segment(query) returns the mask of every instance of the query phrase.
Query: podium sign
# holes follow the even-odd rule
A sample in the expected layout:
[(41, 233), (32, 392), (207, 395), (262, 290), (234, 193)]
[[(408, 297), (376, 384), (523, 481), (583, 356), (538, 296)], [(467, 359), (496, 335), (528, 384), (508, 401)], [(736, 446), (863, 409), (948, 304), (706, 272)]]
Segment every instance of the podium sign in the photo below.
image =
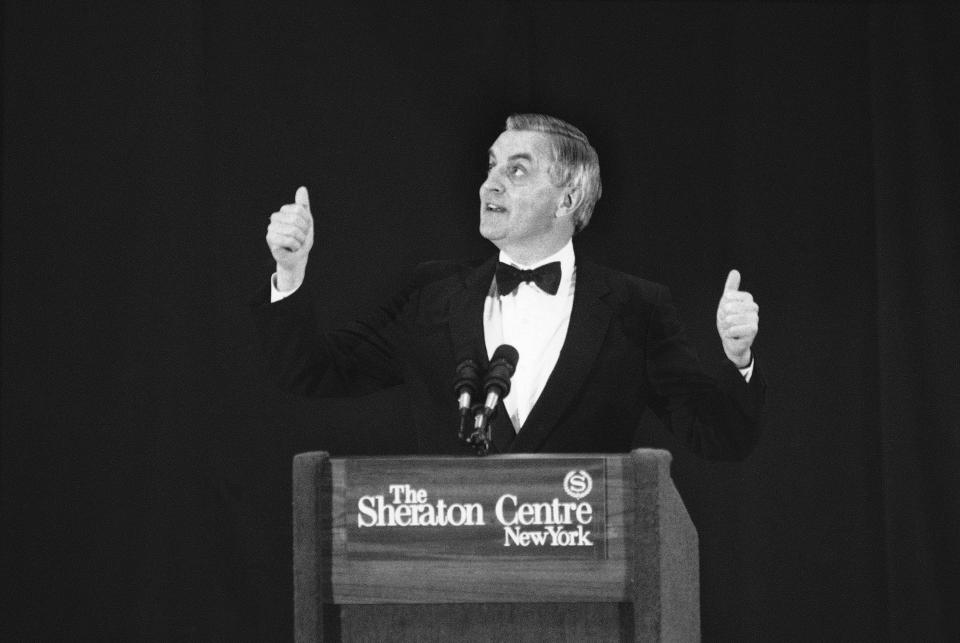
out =
[(617, 640), (689, 641), (699, 639), (698, 543), (696, 533), (669, 475), (670, 455), (665, 451), (639, 450), (619, 455), (506, 455), (481, 458), (415, 457), (338, 459), (321, 452), (296, 455), (293, 467), (295, 636), (298, 641), (333, 640)]
[(384, 471), (391, 469), (394, 460), (378, 458), (348, 460), (345, 477), (346, 549), (348, 560), (439, 560), (462, 557), (493, 559), (527, 558), (568, 559), (604, 559), (606, 555), (606, 481), (605, 460), (599, 457), (539, 459), (533, 468), (527, 459), (405, 459), (405, 472), (396, 471), (396, 478), (385, 478)]

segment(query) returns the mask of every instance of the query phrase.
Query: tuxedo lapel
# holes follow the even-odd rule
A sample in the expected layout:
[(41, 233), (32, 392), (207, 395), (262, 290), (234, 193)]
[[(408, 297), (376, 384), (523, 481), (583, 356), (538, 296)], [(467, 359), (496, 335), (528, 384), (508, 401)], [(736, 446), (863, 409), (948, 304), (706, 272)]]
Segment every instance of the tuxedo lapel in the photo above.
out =
[(511, 450), (511, 446), (516, 438), (517, 434), (502, 400), (498, 402), (497, 410), (491, 419), (491, 436), (494, 449), (493, 453), (506, 453)]
[[(463, 289), (451, 295), (450, 314), (450, 332), (455, 355), (457, 360), (469, 358), (475, 359), (484, 374), (489, 366), (484, 335), (483, 318), (485, 300), (492, 282), (497, 260), (495, 256), (465, 275), (463, 282)], [(493, 445), (497, 452), (507, 452), (515, 436), (515, 432), (501, 400), (493, 417), (491, 427)]]
[[(539, 450), (566, 410), (577, 397), (600, 351), (613, 311), (602, 299), (609, 289), (598, 267), (588, 262), (578, 262), (573, 307), (566, 337), (557, 362), (544, 388), (521, 429), (509, 447), (511, 452), (535, 452)], [(589, 431), (593, 427), (583, 426), (582, 430)]]
[(483, 318), (484, 302), (492, 281), (496, 258), (494, 257), (464, 276), (462, 290), (452, 293), (450, 303), (450, 331), (455, 357), (459, 359), (472, 358), (485, 369), (487, 362), (486, 349), (484, 339)]

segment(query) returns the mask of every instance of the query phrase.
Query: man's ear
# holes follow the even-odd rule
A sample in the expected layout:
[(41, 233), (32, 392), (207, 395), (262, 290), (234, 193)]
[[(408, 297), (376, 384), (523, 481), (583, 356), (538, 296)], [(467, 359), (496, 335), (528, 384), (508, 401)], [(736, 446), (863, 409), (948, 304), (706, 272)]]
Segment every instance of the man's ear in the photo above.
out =
[(583, 199), (583, 192), (579, 185), (576, 185), (564, 188), (561, 200), (558, 206), (555, 217), (559, 218), (565, 216), (569, 216), (577, 210)]

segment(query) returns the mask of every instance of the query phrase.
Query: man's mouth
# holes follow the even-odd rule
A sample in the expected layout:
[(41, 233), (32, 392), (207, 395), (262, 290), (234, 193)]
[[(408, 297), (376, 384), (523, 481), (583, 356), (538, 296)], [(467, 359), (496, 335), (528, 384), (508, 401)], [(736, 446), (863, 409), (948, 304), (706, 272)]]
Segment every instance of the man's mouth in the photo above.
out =
[(498, 213), (502, 213), (506, 212), (506, 209), (502, 207), (492, 203), (486, 203), (484, 206), (484, 211)]

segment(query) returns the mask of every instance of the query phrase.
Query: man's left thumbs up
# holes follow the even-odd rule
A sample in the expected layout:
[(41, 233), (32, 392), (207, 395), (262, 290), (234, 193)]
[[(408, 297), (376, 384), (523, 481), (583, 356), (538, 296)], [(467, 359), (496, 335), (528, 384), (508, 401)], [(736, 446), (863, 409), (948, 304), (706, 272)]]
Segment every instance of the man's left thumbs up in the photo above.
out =
[(726, 279), (724, 290), (717, 309), (717, 329), (721, 339), (726, 356), (739, 368), (748, 367), (752, 359), (751, 346), (758, 332), (759, 318), (759, 306), (755, 303), (751, 294), (740, 289), (741, 274), (736, 270), (731, 270)]

